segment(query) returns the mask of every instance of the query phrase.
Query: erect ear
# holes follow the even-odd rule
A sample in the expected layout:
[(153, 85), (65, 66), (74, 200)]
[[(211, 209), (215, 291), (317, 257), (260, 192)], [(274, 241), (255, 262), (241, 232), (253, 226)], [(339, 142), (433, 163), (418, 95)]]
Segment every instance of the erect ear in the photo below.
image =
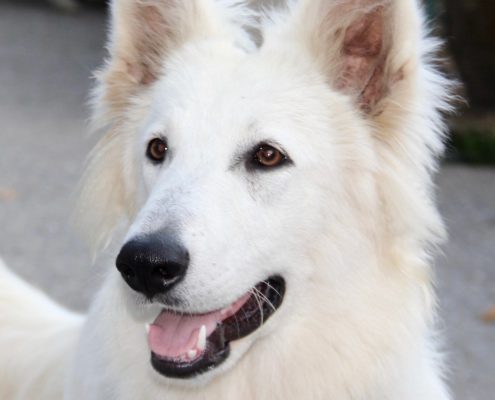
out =
[[(290, 23), (292, 39), (301, 40), (317, 60), (332, 87), (351, 96), (363, 112), (370, 114), (379, 112), (380, 104), (387, 96), (395, 83), (403, 79), (404, 60), (396, 58), (409, 49), (414, 56), (416, 49), (412, 46), (418, 33), (416, 28), (417, 10), (412, 6), (415, 2), (407, 0), (301, 0), (294, 8)], [(408, 29), (407, 34), (411, 36), (404, 40), (404, 29)], [(401, 43), (402, 49), (397, 48), (397, 43)]]
[(393, 77), (389, 75), (391, 71), (387, 69), (387, 63), (392, 41), (391, 33), (392, 33), (390, 5), (379, 3), (357, 14), (343, 30), (341, 49), (341, 64), (338, 68), (336, 87), (352, 94), (357, 97), (358, 103), (363, 110), (368, 111), (373, 110), (377, 103), (387, 94), (389, 87), (399, 76)]
[(167, 55), (185, 43), (196, 38), (230, 37), (233, 42), (241, 36), (240, 29), (235, 29), (229, 18), (235, 18), (240, 9), (235, 7), (222, 7), (209, 0), (111, 0), (111, 24), (108, 48), (110, 57), (105, 67), (97, 75), (99, 82), (95, 100), (98, 104), (98, 108), (111, 112), (122, 110), (136, 93), (156, 81), (160, 75)]

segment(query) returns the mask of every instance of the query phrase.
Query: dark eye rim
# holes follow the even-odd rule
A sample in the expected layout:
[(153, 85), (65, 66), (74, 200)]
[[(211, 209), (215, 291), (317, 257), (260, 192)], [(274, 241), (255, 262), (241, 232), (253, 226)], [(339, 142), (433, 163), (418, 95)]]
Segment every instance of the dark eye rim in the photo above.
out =
[[(250, 151), (247, 159), (246, 168), (251, 171), (272, 171), (293, 164), (293, 162), (287, 154), (288, 153), (279, 146), (279, 145), (269, 141), (263, 141), (254, 146)], [(266, 147), (272, 148), (279, 152), (282, 157), (281, 161), (276, 164), (271, 166), (260, 163), (257, 156), (259, 151)]]
[[(168, 144), (166, 139), (161, 137), (155, 137), (151, 139), (148, 142), (146, 150), (146, 156), (149, 161), (156, 165), (162, 164), (164, 161), (167, 155), (168, 149)], [(155, 157), (152, 152), (152, 146), (158, 142), (166, 147), (162, 157)]]

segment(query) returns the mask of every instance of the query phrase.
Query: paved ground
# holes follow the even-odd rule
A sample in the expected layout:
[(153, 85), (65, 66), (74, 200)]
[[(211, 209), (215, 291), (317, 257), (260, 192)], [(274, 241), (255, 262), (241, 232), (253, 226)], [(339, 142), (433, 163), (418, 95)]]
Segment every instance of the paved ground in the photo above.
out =
[[(19, 274), (45, 289), (61, 302), (75, 309), (84, 310), (96, 286), (104, 263), (100, 258), (93, 267), (87, 250), (68, 223), (73, 201), (71, 194), (80, 174), (85, 156), (95, 140), (86, 135), (85, 119), (88, 111), (84, 105), (91, 72), (103, 58), (104, 19), (100, 11), (84, 11), (75, 16), (59, 15), (42, 3), (16, 1), (0, 3), (0, 224), (0, 253)], [(457, 400), (495, 400), (495, 325), (484, 324), (479, 317), (495, 300), (495, 170), (451, 165), (443, 168), (439, 178), (439, 200), (451, 232), (451, 241), (445, 248), (445, 255), (438, 259), (438, 284), (446, 334), (453, 367), (452, 380)]]

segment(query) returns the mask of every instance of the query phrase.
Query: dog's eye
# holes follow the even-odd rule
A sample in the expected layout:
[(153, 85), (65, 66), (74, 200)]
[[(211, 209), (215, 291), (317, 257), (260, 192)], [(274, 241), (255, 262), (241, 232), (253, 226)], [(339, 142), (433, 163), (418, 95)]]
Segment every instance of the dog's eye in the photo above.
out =
[(260, 144), (256, 149), (253, 156), (253, 160), (255, 164), (259, 167), (264, 168), (273, 168), (281, 165), (287, 161), (287, 157), (279, 150), (271, 145), (265, 144)]
[(146, 154), (149, 159), (156, 163), (160, 163), (164, 161), (168, 149), (167, 144), (165, 141), (159, 138), (156, 138), (151, 140), (148, 144), (147, 150)]

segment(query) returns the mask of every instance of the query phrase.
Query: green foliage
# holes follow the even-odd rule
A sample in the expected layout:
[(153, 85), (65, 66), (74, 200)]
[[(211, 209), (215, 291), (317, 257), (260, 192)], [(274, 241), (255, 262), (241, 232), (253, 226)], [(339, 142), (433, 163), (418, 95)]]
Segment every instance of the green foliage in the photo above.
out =
[(486, 164), (495, 165), (495, 127), (472, 127), (459, 130), (453, 130), (449, 148), (450, 148), (453, 158), (464, 162), (476, 164)]

